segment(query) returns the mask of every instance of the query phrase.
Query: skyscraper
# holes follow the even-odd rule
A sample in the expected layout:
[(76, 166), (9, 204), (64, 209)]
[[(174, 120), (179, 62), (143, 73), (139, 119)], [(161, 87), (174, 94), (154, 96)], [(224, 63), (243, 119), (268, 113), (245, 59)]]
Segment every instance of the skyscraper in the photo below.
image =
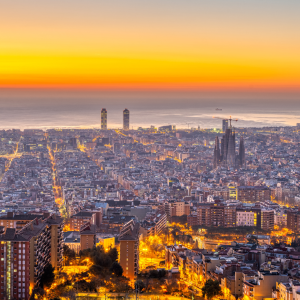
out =
[(107, 111), (104, 107), (101, 111), (101, 129), (106, 130), (107, 130)]
[(130, 113), (128, 109), (126, 107), (123, 112), (123, 130), (129, 130), (129, 113)]
[(222, 132), (224, 132), (225, 133), (228, 128), (228, 119), (223, 119), (222, 122)]

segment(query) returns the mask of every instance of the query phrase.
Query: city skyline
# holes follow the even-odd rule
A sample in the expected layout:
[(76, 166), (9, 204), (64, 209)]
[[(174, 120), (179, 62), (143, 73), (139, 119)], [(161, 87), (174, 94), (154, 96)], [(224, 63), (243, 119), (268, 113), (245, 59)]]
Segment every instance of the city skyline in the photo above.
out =
[(300, 300), (300, 34), (300, 0), (188, 0), (125, 0), (51, 0), (14, 0), (1, 2), (0, 23), (1, 35), (0, 52), (0, 300), (27, 300), (38, 299), (61, 300), (107, 299), (222, 300)]

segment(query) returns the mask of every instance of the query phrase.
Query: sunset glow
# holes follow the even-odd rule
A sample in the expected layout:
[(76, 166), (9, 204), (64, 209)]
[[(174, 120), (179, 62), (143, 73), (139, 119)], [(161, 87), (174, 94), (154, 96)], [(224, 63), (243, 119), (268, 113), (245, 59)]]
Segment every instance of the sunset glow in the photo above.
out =
[[(122, 4), (117, 1), (106, 2), (90, 0), (85, 6), (78, 1), (58, 5), (58, 1), (42, 4), (36, 1), (30, 1), (25, 5), (22, 1), (6, 4), (0, 23), (0, 27), (4, 29), (0, 49), (0, 87), (61, 88), (160, 89), (235, 89), (300, 90), (300, 40), (295, 31), (299, 22), (295, 12), (300, 5), (295, 2), (283, 7), (278, 1), (272, 1), (272, 7), (261, 3), (252, 4), (250, 9), (238, 5), (231, 10), (219, 1), (212, 1), (211, 5), (200, 1), (191, 1), (190, 5), (185, 6), (179, 1), (174, 1), (172, 9), (166, 4), (160, 5), (160, 10), (156, 11), (158, 3), (139, 3), (133, 0), (126, 5)], [(215, 11), (210, 19), (205, 13)]]

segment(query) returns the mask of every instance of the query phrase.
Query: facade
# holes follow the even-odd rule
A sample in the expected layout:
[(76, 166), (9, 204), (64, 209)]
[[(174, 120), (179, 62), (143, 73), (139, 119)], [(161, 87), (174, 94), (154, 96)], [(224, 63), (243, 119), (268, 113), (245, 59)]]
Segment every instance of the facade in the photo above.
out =
[(262, 209), (261, 212), (261, 229), (266, 230), (273, 230), (274, 228), (274, 224), (275, 214), (274, 210), (270, 210)]
[(70, 221), (70, 231), (80, 231), (80, 228), (85, 224), (89, 222), (90, 223), (93, 225), (97, 224), (96, 223), (96, 212), (94, 212), (82, 211), (72, 216), (71, 217), (69, 223)]
[(242, 202), (262, 202), (268, 200), (270, 200), (271, 194), (271, 189), (266, 186), (239, 186), (238, 189), (238, 200)]
[(74, 250), (76, 254), (80, 254), (79, 253), (81, 249), (80, 236), (80, 232), (78, 231), (68, 231), (63, 233), (64, 235), (64, 245), (68, 246), (71, 250)]
[(287, 227), (287, 213), (279, 211), (280, 212), (275, 212), (274, 221), (274, 225), (276, 225), (280, 227), (281, 228)]
[(217, 227), (221, 226), (224, 227), (235, 227), (236, 225), (236, 207), (232, 206), (225, 206), (224, 204), (218, 203), (203, 203), (197, 208), (198, 224), (199, 225), (203, 225), (208, 227), (212, 226)]
[(80, 249), (82, 250), (89, 249), (93, 248), (96, 244), (96, 226), (89, 222), (81, 226), (80, 233)]
[(236, 227), (236, 217), (237, 219), (236, 212), (236, 207), (229, 206), (225, 206), (224, 209), (224, 227)]
[(126, 107), (123, 112), (123, 130), (129, 130), (130, 126), (130, 115), (129, 117), (130, 113), (129, 111)]
[(16, 230), (13, 228), (8, 228), (5, 234), (0, 237), (1, 243), (1, 256), (0, 273), (1, 271), (0, 299), (6, 300), (13, 299), (29, 299), (30, 287), (30, 240), (22, 236), (16, 234)]
[(300, 230), (300, 211), (288, 211), (287, 214), (287, 228), (295, 232), (299, 232)]
[(105, 237), (101, 237), (99, 238), (99, 242), (103, 247), (106, 250), (104, 251), (108, 251), (110, 248), (114, 248), (115, 246), (115, 237), (111, 236), (107, 236)]
[(101, 113), (101, 129), (103, 130), (107, 130), (107, 110), (104, 108), (102, 108)]
[(213, 204), (210, 208), (210, 222), (211, 226), (216, 227), (220, 227), (218, 226), (224, 227), (224, 205)]
[(237, 220), (236, 222), (237, 226), (244, 226), (257, 227), (260, 222), (261, 210), (259, 209), (239, 209), (238, 207), (236, 214)]
[(202, 205), (197, 208), (198, 221), (198, 225), (203, 225), (209, 227), (211, 226), (210, 211), (210, 204), (203, 203)]
[(120, 260), (119, 262), (122, 267), (124, 272), (123, 276), (133, 279), (137, 276), (139, 269), (139, 231), (140, 225), (133, 218), (123, 226), (119, 236), (120, 248)]

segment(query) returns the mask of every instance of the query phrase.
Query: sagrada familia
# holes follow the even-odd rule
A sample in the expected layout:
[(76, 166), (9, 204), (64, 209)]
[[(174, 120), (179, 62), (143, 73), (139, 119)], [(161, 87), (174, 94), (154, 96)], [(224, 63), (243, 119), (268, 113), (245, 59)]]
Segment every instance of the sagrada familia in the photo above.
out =
[(237, 169), (246, 167), (245, 155), (245, 151), (244, 140), (242, 136), (240, 139), (239, 152), (237, 155), (235, 148), (235, 133), (231, 126), (231, 128), (226, 129), (225, 133), (221, 140), (221, 150), (220, 147), (219, 139), (217, 136), (215, 140), (214, 157), (214, 168), (220, 166)]

